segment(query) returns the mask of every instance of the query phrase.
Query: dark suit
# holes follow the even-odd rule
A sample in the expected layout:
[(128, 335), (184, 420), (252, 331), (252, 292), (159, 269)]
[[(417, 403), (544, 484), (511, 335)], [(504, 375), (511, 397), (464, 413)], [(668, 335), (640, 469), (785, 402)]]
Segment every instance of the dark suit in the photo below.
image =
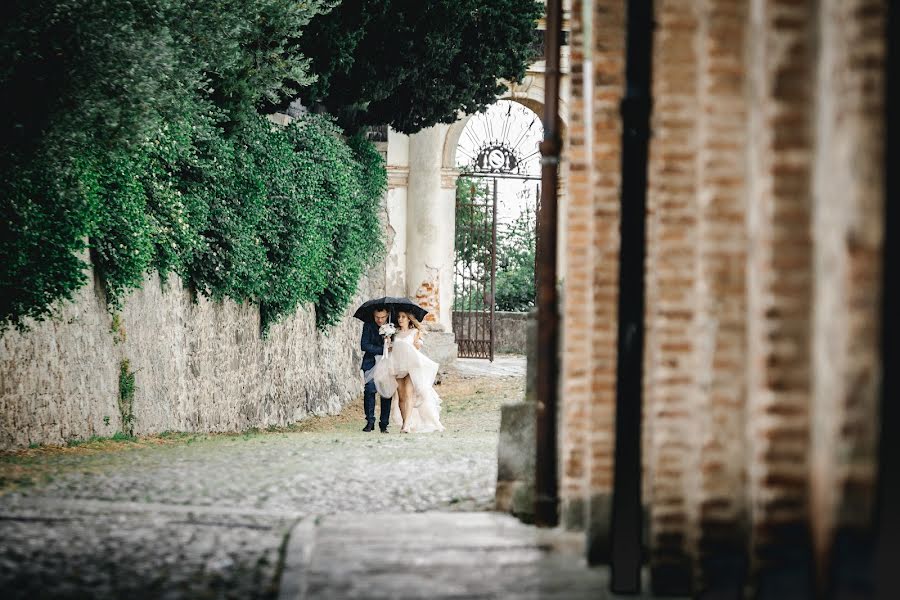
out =
[[(375, 366), (375, 356), (383, 355), (384, 339), (378, 333), (379, 326), (372, 322), (365, 322), (363, 328), (360, 346), (364, 353), (361, 367), (363, 371), (367, 371)], [(375, 419), (375, 398), (377, 391), (374, 381), (367, 381), (364, 390), (364, 409), (367, 423), (374, 425)], [(388, 427), (391, 405), (391, 398), (382, 397), (379, 424), (382, 429)]]

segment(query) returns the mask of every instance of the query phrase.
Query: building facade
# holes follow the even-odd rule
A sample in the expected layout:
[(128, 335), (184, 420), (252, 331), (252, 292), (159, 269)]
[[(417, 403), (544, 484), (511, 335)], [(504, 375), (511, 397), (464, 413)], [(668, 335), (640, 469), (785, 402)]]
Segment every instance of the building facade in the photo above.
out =
[[(878, 0), (656, 0), (655, 5), (651, 132), (648, 186), (642, 459), (643, 501), (651, 577), (655, 592), (698, 594), (732, 580), (761, 595), (786, 584), (803, 597), (827, 586), (849, 585), (846, 567), (871, 536), (876, 484), (882, 362), (880, 345), (884, 231), (886, 2)], [(560, 433), (560, 495), (563, 526), (586, 531), (591, 561), (608, 561), (613, 486), (622, 118), (619, 111), (626, 78), (626, 1), (574, 0), (571, 12), (571, 86), (564, 173), (567, 200), (559, 215), (565, 228)]]

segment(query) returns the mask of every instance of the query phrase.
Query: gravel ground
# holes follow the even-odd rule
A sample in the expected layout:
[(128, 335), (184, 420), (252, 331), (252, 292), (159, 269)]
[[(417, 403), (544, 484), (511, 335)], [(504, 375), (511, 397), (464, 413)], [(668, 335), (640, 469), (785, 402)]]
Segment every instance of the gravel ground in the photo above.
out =
[(0, 455), (0, 591), (5, 598), (273, 598), (285, 533), (302, 517), (340, 513), (376, 520), (379, 513), (490, 509), (493, 500), (500, 404), (520, 399), (523, 392), (522, 376), (450, 375), (437, 390), (444, 400), (442, 418), (446, 432), (414, 435), (363, 433), (361, 400), (338, 416), (308, 420), (289, 430), (213, 436), (177, 434), (128, 442), (96, 441), (69, 448), (42, 448)]

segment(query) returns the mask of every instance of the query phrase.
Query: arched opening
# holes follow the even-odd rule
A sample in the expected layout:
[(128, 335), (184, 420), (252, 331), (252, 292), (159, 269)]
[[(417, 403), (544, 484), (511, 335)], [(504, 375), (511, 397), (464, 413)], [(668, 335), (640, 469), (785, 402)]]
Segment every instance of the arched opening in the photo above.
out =
[(452, 142), (454, 153), (454, 164), (460, 173), (456, 191), (453, 327), (460, 358), (481, 358), (493, 361), (497, 349), (509, 351), (509, 345), (497, 335), (511, 327), (497, 327), (497, 318), (506, 318), (522, 330), (518, 338), (524, 342), (524, 316), (535, 304), (534, 268), (540, 175), (539, 144), (544, 134), (540, 116), (521, 102), (501, 100), (484, 111), (457, 124), (448, 132), (445, 161)]

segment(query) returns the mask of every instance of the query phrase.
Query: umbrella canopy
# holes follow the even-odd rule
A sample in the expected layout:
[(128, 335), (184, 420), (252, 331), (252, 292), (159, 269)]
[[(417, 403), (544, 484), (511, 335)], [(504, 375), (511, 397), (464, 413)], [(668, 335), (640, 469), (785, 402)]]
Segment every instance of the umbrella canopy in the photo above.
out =
[(367, 301), (360, 306), (352, 316), (365, 322), (372, 322), (374, 319), (373, 313), (378, 308), (385, 308), (391, 312), (392, 317), (398, 311), (408, 312), (414, 315), (418, 321), (423, 321), (429, 311), (419, 306), (414, 302), (408, 298), (394, 297), (382, 297)]

